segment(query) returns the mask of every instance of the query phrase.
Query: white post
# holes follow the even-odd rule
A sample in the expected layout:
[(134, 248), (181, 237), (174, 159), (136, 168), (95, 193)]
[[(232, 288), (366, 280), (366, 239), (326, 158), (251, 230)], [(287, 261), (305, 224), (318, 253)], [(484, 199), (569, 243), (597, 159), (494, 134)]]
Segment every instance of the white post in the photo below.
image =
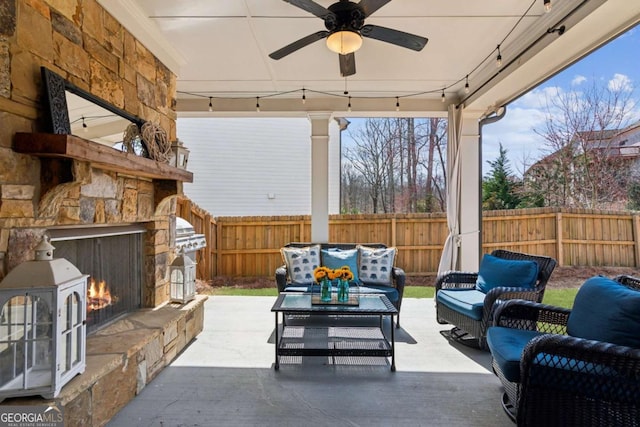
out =
[(460, 222), (460, 228), (461, 242), (459, 263), (461, 271), (478, 271), (481, 254), (482, 210), (482, 148), (480, 143), (479, 126), (480, 113), (472, 111), (464, 111), (462, 121), (462, 132), (460, 146), (461, 191)]
[(329, 126), (331, 113), (327, 112), (321, 112), (317, 113), (309, 113), (309, 118), (311, 122), (311, 241), (318, 243), (326, 243), (329, 239), (329, 201), (328, 197), (329, 191)]

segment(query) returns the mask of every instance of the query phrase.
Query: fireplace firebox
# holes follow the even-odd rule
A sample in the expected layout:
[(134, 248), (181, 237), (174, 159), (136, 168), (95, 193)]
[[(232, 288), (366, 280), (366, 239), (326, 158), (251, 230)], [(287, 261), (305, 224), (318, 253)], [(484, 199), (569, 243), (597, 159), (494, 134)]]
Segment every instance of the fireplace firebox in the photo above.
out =
[(145, 228), (136, 226), (126, 227), (110, 227), (86, 229), (57, 229), (49, 230), (52, 243), (56, 248), (56, 257), (65, 258), (73, 264), (83, 273), (89, 275), (87, 287), (87, 333), (91, 333), (108, 324), (125, 314), (141, 308), (143, 272), (143, 241)]

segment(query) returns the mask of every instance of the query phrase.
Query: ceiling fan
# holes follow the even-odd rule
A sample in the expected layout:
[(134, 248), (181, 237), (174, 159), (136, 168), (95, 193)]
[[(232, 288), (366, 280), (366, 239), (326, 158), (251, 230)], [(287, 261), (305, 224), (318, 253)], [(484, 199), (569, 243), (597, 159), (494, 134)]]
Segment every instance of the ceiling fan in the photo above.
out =
[(311, 0), (283, 0), (322, 19), (327, 30), (319, 31), (302, 38), (268, 55), (274, 60), (278, 60), (316, 41), (327, 38), (327, 45), (329, 49), (339, 54), (340, 73), (344, 77), (352, 75), (356, 73), (354, 52), (362, 46), (362, 36), (375, 39), (417, 51), (421, 51), (429, 40), (426, 38), (397, 30), (375, 25), (364, 25), (365, 19), (392, 0), (360, 0), (359, 4), (348, 0), (340, 0), (326, 8)]

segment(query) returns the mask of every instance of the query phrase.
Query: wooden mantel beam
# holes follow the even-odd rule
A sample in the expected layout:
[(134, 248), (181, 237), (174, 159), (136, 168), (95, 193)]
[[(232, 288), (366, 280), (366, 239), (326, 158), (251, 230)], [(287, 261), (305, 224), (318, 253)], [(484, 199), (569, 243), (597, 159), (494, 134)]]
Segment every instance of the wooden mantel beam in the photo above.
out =
[(111, 171), (133, 176), (154, 179), (179, 181), (193, 183), (193, 173), (188, 171), (130, 153), (122, 152), (107, 146), (72, 135), (68, 135), (41, 133), (16, 133), (14, 140), (14, 151), (39, 157), (68, 158), (88, 162), (95, 168)]

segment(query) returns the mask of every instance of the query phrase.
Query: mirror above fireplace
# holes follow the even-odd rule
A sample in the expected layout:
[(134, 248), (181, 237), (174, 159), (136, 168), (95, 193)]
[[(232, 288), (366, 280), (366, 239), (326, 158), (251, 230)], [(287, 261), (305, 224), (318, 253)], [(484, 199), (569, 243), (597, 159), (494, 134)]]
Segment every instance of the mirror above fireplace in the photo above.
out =
[[(143, 120), (78, 87), (54, 72), (45, 67), (41, 68), (49, 114), (48, 126), (51, 133), (58, 134), (74, 135), (84, 139), (89, 140), (120, 149), (124, 132), (131, 123), (135, 124), (139, 128), (144, 124)], [(135, 148), (136, 154), (144, 157), (148, 157), (147, 151), (142, 140), (140, 145)]]

